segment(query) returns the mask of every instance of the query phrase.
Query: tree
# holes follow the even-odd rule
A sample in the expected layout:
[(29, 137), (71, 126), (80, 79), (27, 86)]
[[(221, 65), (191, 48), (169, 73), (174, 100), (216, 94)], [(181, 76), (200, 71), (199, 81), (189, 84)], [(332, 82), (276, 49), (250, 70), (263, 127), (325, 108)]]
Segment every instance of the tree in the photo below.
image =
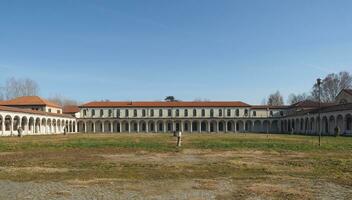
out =
[[(352, 77), (350, 73), (345, 71), (343, 71), (338, 74), (332, 73), (333, 74), (329, 74), (322, 80), (321, 89), (321, 101), (326, 103), (330, 102), (334, 102), (337, 95), (341, 90), (349, 88), (352, 88)], [(317, 84), (315, 83), (312, 89), (311, 94), (313, 100), (318, 101), (319, 99), (319, 89)]]
[(280, 92), (278, 91), (276, 91), (276, 92), (270, 95), (269, 95), (268, 99), (267, 104), (271, 106), (279, 106), (284, 104), (284, 101), (282, 96)]
[(35, 81), (28, 78), (22, 79), (17, 79), (13, 77), (8, 79), (7, 80), (4, 89), (4, 97), (7, 99), (11, 99), (23, 96), (37, 96), (39, 92), (39, 87), (37, 83)]
[(310, 99), (309, 95), (305, 94), (307, 93), (297, 94), (293, 94), (293, 93), (289, 95), (288, 100), (288, 104), (292, 104), (291, 105), (301, 101), (304, 101)]
[(170, 102), (172, 102), (177, 101), (174, 96), (168, 96), (163, 100)]
[(75, 100), (70, 99), (60, 95), (55, 95), (54, 97), (48, 98), (48, 100), (57, 104), (61, 106), (74, 105), (78, 105), (79, 103)]

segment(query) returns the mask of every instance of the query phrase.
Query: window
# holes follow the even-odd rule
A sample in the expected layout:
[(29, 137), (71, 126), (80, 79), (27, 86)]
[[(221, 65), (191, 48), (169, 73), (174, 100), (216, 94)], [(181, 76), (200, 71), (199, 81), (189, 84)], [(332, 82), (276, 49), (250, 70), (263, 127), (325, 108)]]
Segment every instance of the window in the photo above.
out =
[[(213, 117), (214, 117), (214, 110), (212, 108), (210, 111), (210, 116)], [(202, 116), (206, 115), (204, 114), (203, 113), (203, 109), (202, 111)]]
[(57, 110), (57, 113), (60, 114), (60, 110)]
[(163, 115), (163, 110), (161, 109), (159, 109), (159, 117), (162, 117)]
[(184, 111), (184, 116), (187, 117), (188, 117), (188, 110), (186, 108)]
[(112, 111), (113, 110), (109, 109), (109, 115), (108, 113), (109, 117), (112, 117)]
[(227, 116), (231, 116), (231, 110), (229, 109), (227, 109)]
[(197, 110), (195, 109), (193, 109), (193, 115), (194, 117), (197, 116)]
[(137, 117), (137, 111), (138, 110), (134, 109), (134, 117)]
[(171, 117), (172, 115), (172, 110), (170, 109), (168, 109), (168, 116)]
[(117, 109), (116, 113), (117, 117), (120, 117), (120, 109)]
[(244, 114), (246, 116), (248, 116), (248, 109), (245, 109)]
[(104, 114), (104, 112), (101, 108), (100, 113), (101, 118)]
[(92, 116), (95, 116), (95, 110), (93, 108), (92, 112)]
[(176, 116), (179, 117), (179, 109), (176, 109)]
[(201, 111), (203, 118), (205, 115), (205, 109), (202, 109), (202, 113)]
[(273, 116), (273, 111), (270, 111), (270, 116)]
[(219, 109), (219, 115), (220, 117), (224, 114), (222, 114), (222, 109)]
[(48, 109), (48, 112), (51, 112), (51, 109)]
[(86, 116), (87, 112), (86, 110), (83, 110), (83, 116)]
[(239, 109), (236, 109), (236, 113), (235, 111), (236, 116), (239, 116)]
[(146, 115), (146, 110), (144, 108), (142, 111), (142, 116), (145, 117)]
[(154, 117), (154, 109), (151, 109), (150, 112), (150, 116), (153, 117)]
[(125, 111), (125, 116), (128, 117), (129, 117), (129, 110), (127, 108)]
[(284, 115), (283, 111), (280, 111), (280, 115), (283, 116)]
[(255, 118), (256, 114), (256, 111), (253, 111), (253, 115)]

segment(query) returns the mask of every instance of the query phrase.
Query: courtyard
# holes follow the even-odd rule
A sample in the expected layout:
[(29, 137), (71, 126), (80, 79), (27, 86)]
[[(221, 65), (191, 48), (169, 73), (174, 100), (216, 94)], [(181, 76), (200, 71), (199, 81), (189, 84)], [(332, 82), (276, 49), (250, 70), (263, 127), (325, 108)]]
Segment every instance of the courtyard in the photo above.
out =
[(183, 134), (182, 147), (176, 148), (176, 139), (170, 134), (102, 134), (80, 134), (13, 137), (0, 137), (0, 199), (352, 199), (352, 138), (346, 137), (322, 137), (322, 147), (318, 147), (318, 137), (309, 136), (274, 134), (235, 133), (227, 134)]

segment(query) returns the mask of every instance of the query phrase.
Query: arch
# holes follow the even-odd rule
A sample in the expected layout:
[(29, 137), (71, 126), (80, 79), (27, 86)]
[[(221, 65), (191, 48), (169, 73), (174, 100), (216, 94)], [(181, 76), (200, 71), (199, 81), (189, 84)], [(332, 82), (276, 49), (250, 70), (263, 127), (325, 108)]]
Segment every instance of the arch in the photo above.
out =
[(157, 124), (157, 131), (160, 132), (164, 132), (164, 125), (163, 121), (158, 121)]
[(236, 122), (236, 131), (239, 132), (244, 132), (245, 130), (244, 122), (241, 120), (240, 120)]
[(28, 120), (29, 119), (25, 116), (23, 116), (21, 120), (21, 127), (24, 132), (27, 132)]
[(329, 119), (328, 126), (329, 124), (328, 131), (329, 135), (334, 135), (335, 133), (336, 124), (335, 122), (335, 118), (334, 116), (330, 116)]
[(263, 133), (267, 133), (274, 132), (271, 130), (270, 121), (269, 120), (264, 120), (262, 126), (262, 131)]
[(138, 132), (139, 130), (138, 129), (139, 125), (138, 127), (138, 122), (136, 121), (132, 121), (131, 124), (130, 130), (133, 132)]
[(343, 124), (344, 120), (342, 115), (338, 115), (336, 118), (336, 126), (337, 126), (339, 130), (339, 134), (344, 134), (344, 128)]
[(3, 132), (4, 131), (3, 128), (4, 130), (3, 124), (4, 120), (2, 115), (0, 115), (0, 131)]
[(262, 124), (260, 120), (255, 120), (254, 122), (253, 131), (258, 133), (263, 132), (262, 128)]
[(48, 119), (47, 120), (47, 133), (51, 133), (52, 131), (52, 122), (50, 118)]
[(219, 132), (224, 132), (225, 130), (225, 122), (223, 121), (219, 121), (218, 125), (219, 127), (218, 128)]
[(121, 125), (120, 121), (115, 120), (114, 122), (113, 120), (113, 132), (117, 132), (118, 133), (122, 131), (121, 126)]
[(13, 127), (13, 129), (12, 127), (13, 131), (17, 131), (20, 125), (20, 117), (16, 115), (15, 117), (14, 115), (13, 121), (13, 125), (12, 123)]
[(196, 132), (200, 130), (199, 129), (198, 121), (192, 121), (192, 132)]
[(176, 121), (175, 124), (174, 130), (177, 131), (181, 131), (181, 122), (180, 121)]
[(173, 126), (173, 122), (171, 121), (167, 121), (166, 124), (166, 130), (169, 132), (173, 131), (174, 127)]
[[(41, 129), (41, 121), (39, 117), (38, 116), (35, 120), (35, 128), (34, 132), (36, 133), (40, 133)], [(29, 124), (28, 125), (29, 127)]]
[(351, 114), (347, 114), (345, 117), (345, 125), (346, 123), (345, 128), (345, 133), (351, 134), (352, 132), (352, 116)]
[(104, 133), (107, 133), (108, 131), (108, 133), (112, 131), (111, 128), (111, 122), (107, 120), (105, 120), (104, 123), (104, 131), (103, 129)]
[(128, 121), (123, 121), (122, 124), (122, 132), (129, 132), (130, 130), (130, 125)]
[(201, 130), (202, 132), (206, 132), (207, 130), (207, 121), (202, 121), (201, 124)]
[(245, 122), (245, 131), (247, 132), (251, 132), (252, 130), (252, 121), (248, 120)]
[(210, 122), (210, 126), (209, 129), (210, 127), (210, 132), (218, 132), (218, 125), (217, 121), (213, 120)]
[(270, 125), (270, 121), (269, 124), (270, 129), (269, 127), (269, 129), (271, 133), (279, 133), (279, 121), (277, 120), (273, 120)]
[(228, 121), (227, 124), (227, 130), (226, 131), (230, 132), (234, 132), (235, 131), (234, 128), (234, 121)]
[(141, 121), (139, 127), (140, 127), (140, 131), (143, 132), (147, 132), (147, 125), (145, 121)]
[(157, 124), (153, 121), (148, 121), (148, 132), (156, 132), (155, 125)]
[(184, 121), (183, 124), (184, 122), (183, 127), (184, 131), (186, 132), (190, 132), (190, 130), (191, 124), (190, 126), (191, 122), (189, 121)]
[(329, 127), (328, 118), (325, 116), (323, 116), (322, 121), (322, 125), (321, 129), (322, 127), (321, 132), (323, 134), (327, 134), (325, 135), (329, 134)]
[(95, 131), (94, 128), (95, 130), (95, 125), (93, 121), (89, 120), (88, 122), (87, 120), (86, 126), (87, 132), (92, 133), (96, 132)]
[(52, 130), (53, 128), (52, 132), (54, 133), (58, 132), (56, 130), (57, 124), (56, 123), (56, 119), (53, 119), (52, 122), (52, 128), (53, 126)]
[(5, 131), (11, 131), (12, 121), (12, 120), (11, 116), (7, 115), (6, 117), (5, 115)]
[(44, 133), (46, 133), (47, 129), (46, 125), (47, 127), (47, 122), (45, 118), (42, 118), (41, 123), (41, 131), (39, 132)]
[(314, 128), (316, 127), (315, 123), (315, 119), (313, 116), (310, 120), (310, 134), (314, 134), (316, 129)]
[(103, 123), (99, 120), (95, 122), (95, 132), (100, 133), (102, 132), (103, 128)]

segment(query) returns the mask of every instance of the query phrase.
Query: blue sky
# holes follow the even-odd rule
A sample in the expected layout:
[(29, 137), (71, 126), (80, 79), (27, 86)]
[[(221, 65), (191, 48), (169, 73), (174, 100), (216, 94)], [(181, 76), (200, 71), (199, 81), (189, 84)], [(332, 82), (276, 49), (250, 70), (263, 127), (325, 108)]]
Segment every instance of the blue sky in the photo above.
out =
[(9, 77), (27, 77), (35, 80), (39, 83), (41, 96), (48, 97), (58, 94), (84, 102), (94, 100), (108, 99), (113, 100), (161, 100), (168, 95), (173, 95), (180, 100), (193, 100), (198, 97), (213, 100), (239, 100), (253, 104), (259, 104), (269, 94), (278, 90), (286, 96), (291, 93), (297, 93), (309, 91), (316, 78), (323, 77), (329, 73), (345, 70), (352, 72), (352, 1), (348, 0), (333, 1), (329, 0), (193, 0), (135, 0), (93, 1), (59, 0), (32, 1), (0, 0), (0, 85)]

